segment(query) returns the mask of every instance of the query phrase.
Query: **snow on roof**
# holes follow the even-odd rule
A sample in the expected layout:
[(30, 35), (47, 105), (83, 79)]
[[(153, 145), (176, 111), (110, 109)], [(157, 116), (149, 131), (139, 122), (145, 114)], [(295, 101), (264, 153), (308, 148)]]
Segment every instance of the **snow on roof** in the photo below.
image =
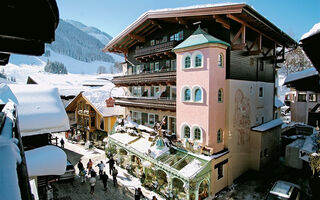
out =
[(302, 40), (314, 35), (318, 33), (320, 33), (320, 22), (316, 24), (308, 31), (310, 32), (305, 33), (301, 38), (300, 40)]
[(116, 133), (111, 135), (110, 134), (109, 138), (113, 138), (114, 140), (118, 141), (123, 144), (128, 144), (128, 143), (133, 141), (134, 140), (138, 138), (135, 136), (130, 136), (129, 134), (125, 133)]
[(283, 124), (283, 121), (280, 119), (274, 119), (276, 120), (272, 120), (259, 126), (252, 128), (253, 131), (256, 131), (263, 132), (268, 130), (274, 128)]
[[(105, 117), (110, 116), (122, 115), (124, 112), (124, 108), (119, 106), (110, 107), (106, 107), (106, 101), (110, 96), (110, 90), (112, 90), (112, 86), (110, 89), (110, 84), (108, 88), (108, 86), (101, 87), (103, 88), (89, 90), (82, 93), (83, 97), (85, 97), (99, 112), (99, 113)], [(123, 91), (118, 89), (120, 88), (115, 88), (115, 93), (119, 93), (120, 90), (120, 92)]]
[(57, 175), (61, 175), (65, 173), (66, 168), (67, 158), (66, 154), (63, 150), (58, 147), (52, 145), (48, 145), (42, 147), (27, 151), (25, 151), (26, 160), (28, 171), (28, 175), (31, 176), (38, 176)]
[(203, 165), (199, 160), (195, 159), (193, 160), (179, 171), (179, 173), (187, 177), (191, 177), (192, 176), (196, 173), (201, 169)]
[(313, 67), (311, 68), (309, 68), (302, 71), (293, 73), (288, 75), (285, 80), (284, 83), (284, 85), (288, 84), (288, 83), (293, 81), (298, 80), (312, 76), (317, 75), (318, 75), (318, 71)]
[(13, 102), (17, 102), (17, 100), (15, 96), (10, 89), (6, 84), (0, 84), (0, 94), (1, 92), (0, 99), (0, 104), (5, 104), (11, 100)]
[(277, 97), (275, 97), (275, 106), (276, 108), (280, 108), (281, 107), (286, 105)]
[(19, 125), (22, 136), (27, 136), (46, 133), (55, 132), (59, 132), (67, 130), (70, 128), (68, 118), (61, 100), (57, 89), (49, 87), (37, 85), (9, 85), (11, 91), (12, 91), (16, 98), (17, 109), (19, 118)]
[(141, 138), (129, 145), (133, 148), (142, 153), (148, 153), (148, 149), (151, 147), (152, 143), (153, 142), (151, 142), (146, 138), (141, 137)]
[(288, 146), (291, 147), (299, 148), (299, 149), (303, 147), (305, 140), (306, 139), (296, 139), (296, 140), (289, 144)]
[(14, 104), (10, 101), (3, 109), (7, 116), (3, 127), (1, 131), (0, 138), (0, 163), (2, 163), (0, 166), (0, 191), (1, 199), (20, 200), (21, 198), (17, 172), (16, 168), (18, 163), (21, 163), (20, 151), (17, 145), (19, 140), (12, 138), (12, 131), (13, 123), (12, 118), (8, 117), (8, 115), (13, 115), (8, 112), (13, 112), (14, 108)]
[(184, 7), (171, 8), (167, 8), (152, 10), (150, 10), (144, 13), (139, 17), (132, 23), (128, 26), (109, 42), (108, 44), (110, 44), (116, 40), (124, 33), (128, 30), (136, 25), (141, 19), (145, 17), (149, 14), (154, 13), (164, 12), (173, 11), (185, 10), (194, 9), (206, 8), (215, 7), (225, 6), (232, 5), (239, 5), (244, 3), (215, 3), (217, 4), (212, 4), (196, 5)]

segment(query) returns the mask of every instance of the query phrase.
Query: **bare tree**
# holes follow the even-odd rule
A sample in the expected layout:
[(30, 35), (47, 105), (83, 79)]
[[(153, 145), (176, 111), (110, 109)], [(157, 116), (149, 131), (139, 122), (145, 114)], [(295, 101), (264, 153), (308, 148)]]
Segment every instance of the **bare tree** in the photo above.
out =
[(97, 70), (97, 74), (103, 74), (107, 73), (106, 67), (104, 66), (99, 66)]
[(301, 47), (298, 47), (294, 50), (293, 50), (286, 54), (285, 59), (286, 59), (283, 65), (283, 67), (285, 70), (286, 74), (290, 74), (291, 73), (300, 71), (304, 70), (313, 66), (309, 59), (308, 58), (303, 51)]

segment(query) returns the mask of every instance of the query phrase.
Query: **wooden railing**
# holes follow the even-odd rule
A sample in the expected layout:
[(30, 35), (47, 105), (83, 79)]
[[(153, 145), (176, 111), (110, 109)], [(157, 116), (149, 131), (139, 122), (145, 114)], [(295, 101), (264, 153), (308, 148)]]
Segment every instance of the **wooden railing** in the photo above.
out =
[(172, 50), (178, 43), (177, 41), (170, 41), (165, 43), (154, 45), (155, 46), (146, 47), (141, 49), (137, 49), (136, 48), (134, 57), (138, 57), (140, 56), (152, 54), (161, 52), (166, 51)]

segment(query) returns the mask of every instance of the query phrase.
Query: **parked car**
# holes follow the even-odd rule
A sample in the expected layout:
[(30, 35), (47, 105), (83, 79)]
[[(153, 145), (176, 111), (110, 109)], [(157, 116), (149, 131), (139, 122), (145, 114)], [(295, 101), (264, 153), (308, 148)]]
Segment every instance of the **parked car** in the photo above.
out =
[(65, 180), (74, 179), (75, 175), (75, 169), (71, 162), (68, 160), (67, 159), (66, 172), (58, 178), (60, 179), (58, 180)]
[(266, 200), (300, 200), (301, 198), (301, 187), (295, 184), (288, 182), (279, 180), (275, 183), (270, 191), (266, 197)]

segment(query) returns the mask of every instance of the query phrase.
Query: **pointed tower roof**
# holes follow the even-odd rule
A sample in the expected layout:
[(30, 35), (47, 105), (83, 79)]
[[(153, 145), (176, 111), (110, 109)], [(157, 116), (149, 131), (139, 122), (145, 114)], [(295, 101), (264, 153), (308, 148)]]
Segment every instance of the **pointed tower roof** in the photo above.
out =
[(202, 29), (201, 30), (200, 25), (197, 30), (190, 36), (184, 41), (178, 45), (172, 50), (175, 50), (185, 48), (198, 45), (210, 43), (217, 43), (222, 44), (228, 46), (230, 46), (230, 44), (221, 40), (218, 39), (209, 34)]

